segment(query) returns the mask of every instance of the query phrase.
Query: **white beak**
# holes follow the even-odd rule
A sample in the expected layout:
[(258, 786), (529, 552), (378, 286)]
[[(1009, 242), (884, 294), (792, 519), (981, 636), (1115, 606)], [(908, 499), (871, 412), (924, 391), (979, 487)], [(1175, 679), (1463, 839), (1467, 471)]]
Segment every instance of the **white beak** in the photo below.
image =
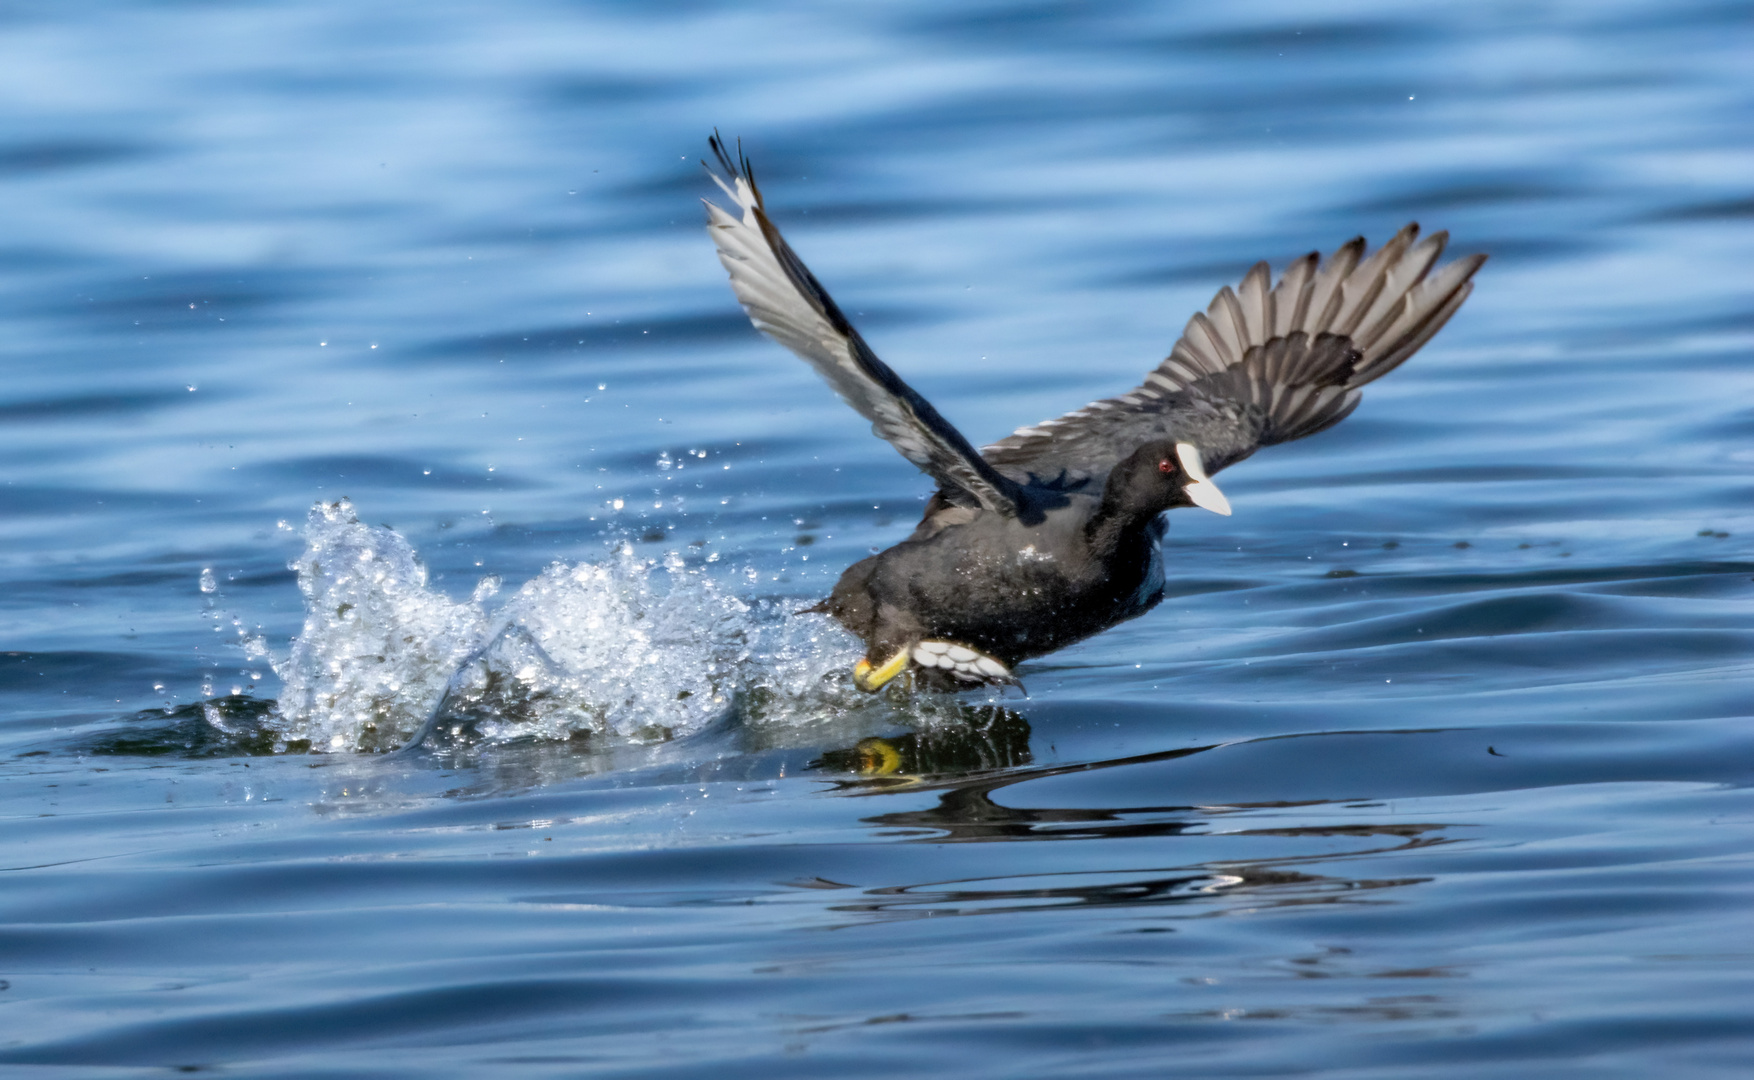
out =
[(1227, 499), (1206, 474), (1198, 448), (1189, 443), (1176, 443), (1177, 455), (1192, 481), (1184, 490), (1195, 505), (1221, 515), (1230, 516), (1232, 511)]

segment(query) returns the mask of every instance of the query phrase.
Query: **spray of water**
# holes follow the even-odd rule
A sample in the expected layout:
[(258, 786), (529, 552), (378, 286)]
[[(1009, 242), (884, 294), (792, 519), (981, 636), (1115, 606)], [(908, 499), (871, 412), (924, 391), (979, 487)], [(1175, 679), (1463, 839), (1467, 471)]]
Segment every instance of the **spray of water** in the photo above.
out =
[(784, 723), (869, 707), (843, 684), (857, 644), (818, 617), (793, 617), (775, 603), (742, 599), (707, 566), (689, 566), (675, 553), (658, 560), (642, 559), (625, 543), (600, 563), (554, 564), (494, 608), (497, 580), (488, 578), (467, 601), (454, 601), (428, 585), (426, 572), (409, 542), (389, 528), (365, 525), (346, 500), (313, 507), (306, 527), (306, 550), (293, 564), (306, 604), (306, 620), (289, 656), (274, 666), (284, 683), (278, 709), (284, 737), (323, 750), (384, 750), (426, 738), (666, 740), (699, 731), (736, 711), (765, 723)]

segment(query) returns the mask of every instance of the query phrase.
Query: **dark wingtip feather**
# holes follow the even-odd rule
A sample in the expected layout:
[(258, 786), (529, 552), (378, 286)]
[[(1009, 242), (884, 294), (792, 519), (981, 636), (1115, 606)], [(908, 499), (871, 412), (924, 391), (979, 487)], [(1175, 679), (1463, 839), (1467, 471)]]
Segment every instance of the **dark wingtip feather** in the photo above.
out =
[(716, 126), (709, 138), (709, 146), (726, 174), (736, 177), (736, 171), (727, 153), (721, 136)]
[[(734, 158), (716, 126), (708, 140), (711, 149), (726, 177), (732, 181), (742, 179), (748, 184), (758, 210), (763, 208), (763, 199), (748, 156), (744, 153), (740, 137), (736, 140), (736, 152)], [(703, 160), (702, 165), (711, 173), (711, 167)]]
[[(716, 126), (712, 134), (709, 138), (709, 144), (720, 165), (728, 176), (735, 178), (741, 174), (729, 154), (723, 139)], [(741, 157), (741, 145), (739, 140), (738, 149)]]
[(758, 184), (754, 175), (750, 160), (743, 152), (739, 137), (738, 144), (738, 152), (743, 168), (743, 176), (749, 185), (757, 207), (764, 208), (764, 201)]

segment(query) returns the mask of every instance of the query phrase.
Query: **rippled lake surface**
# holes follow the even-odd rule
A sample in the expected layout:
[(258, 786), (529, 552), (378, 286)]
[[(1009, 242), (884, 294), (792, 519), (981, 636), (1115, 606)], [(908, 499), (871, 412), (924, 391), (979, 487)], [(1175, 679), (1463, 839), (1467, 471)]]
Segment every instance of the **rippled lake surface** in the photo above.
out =
[[(1, 355), (0, 1060), (14, 1076), (133, 1076), (196, 1068), (249, 1076), (1744, 1076), (1754, 1059), (1754, 609), (1753, 26), (1742, 3), (1091, 5), (319, 2), (9, 5), (0, 16)], [(701, 230), (706, 134), (741, 135), (778, 222), (882, 354), (978, 443), (1135, 384), (1221, 283), (1414, 220), (1492, 258), (1453, 324), (1338, 428), (1225, 473), (1235, 516), (1172, 514), (1169, 597), (1154, 613), (1019, 670), (1029, 695), (862, 698), (846, 675), (859, 645), (819, 616), (794, 616), (854, 560), (907, 534), (930, 486), (795, 360), (747, 327)]]

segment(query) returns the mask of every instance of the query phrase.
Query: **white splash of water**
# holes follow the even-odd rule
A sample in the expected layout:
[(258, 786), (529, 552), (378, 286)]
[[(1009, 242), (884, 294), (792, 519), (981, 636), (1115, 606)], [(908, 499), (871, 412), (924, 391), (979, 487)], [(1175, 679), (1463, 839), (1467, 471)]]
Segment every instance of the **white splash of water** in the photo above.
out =
[(307, 602), (306, 621), (289, 657), (275, 666), (285, 683), (278, 705), (287, 740), (308, 740), (315, 750), (387, 749), (407, 743), (434, 717), (443, 733), (491, 739), (594, 737), (651, 742), (691, 734), (724, 717), (736, 702), (758, 697), (766, 720), (819, 715), (852, 691), (838, 688), (857, 645), (818, 619), (795, 619), (775, 604), (742, 600), (701, 566), (689, 566), (673, 552), (659, 561), (642, 559), (625, 543), (601, 564), (553, 564), (490, 613), (499, 580), (486, 578), (468, 601), (457, 602), (428, 587), (426, 572), (410, 544), (390, 528), (364, 525), (346, 500), (313, 508), (306, 529), (306, 551), (292, 564)]
[(388, 528), (363, 525), (348, 501), (314, 506), (307, 521), (305, 553), (291, 564), (306, 602), (306, 620), (288, 658), (275, 666), (284, 683), (278, 705), (290, 737), (310, 739), (313, 749), (376, 748), (400, 743), (417, 731), (441, 696), (453, 669), (477, 647), (488, 619), (478, 604), (454, 602), (427, 587), (427, 575), (409, 542)]

